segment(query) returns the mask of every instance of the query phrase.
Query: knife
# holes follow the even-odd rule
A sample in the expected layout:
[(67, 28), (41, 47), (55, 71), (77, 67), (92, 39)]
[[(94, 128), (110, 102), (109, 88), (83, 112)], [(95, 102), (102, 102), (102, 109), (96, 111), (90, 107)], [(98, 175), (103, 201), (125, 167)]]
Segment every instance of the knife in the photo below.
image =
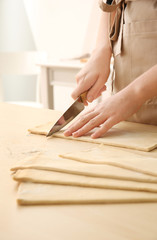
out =
[(57, 121), (52, 127), (46, 136), (48, 137), (52, 135), (54, 133), (58, 132), (60, 130), (70, 122), (85, 108), (84, 103), (84, 102), (86, 99), (87, 91), (83, 93), (75, 100), (75, 101), (64, 113)]

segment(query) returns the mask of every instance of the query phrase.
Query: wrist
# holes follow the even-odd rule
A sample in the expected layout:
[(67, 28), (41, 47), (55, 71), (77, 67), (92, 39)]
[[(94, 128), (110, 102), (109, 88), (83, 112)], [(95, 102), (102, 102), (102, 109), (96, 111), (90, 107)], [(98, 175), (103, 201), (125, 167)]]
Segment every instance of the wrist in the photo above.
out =
[(134, 95), (137, 100), (140, 104), (144, 104), (147, 100), (151, 99), (157, 96), (157, 83), (156, 79), (157, 73), (157, 65), (155, 65), (147, 71), (145, 72), (137, 78), (127, 87)]
[(104, 59), (104, 61), (108, 60), (110, 63), (111, 55), (112, 57), (112, 52), (110, 46), (106, 45), (101, 45), (103, 46), (100, 46), (94, 49), (91, 54), (91, 58), (97, 59), (100, 58)]
[(145, 94), (143, 92), (142, 88), (135, 83), (137, 82), (133, 82), (124, 89), (123, 88), (124, 93), (126, 96), (126, 98), (134, 104), (137, 105), (137, 108), (140, 108), (145, 102), (147, 100)]

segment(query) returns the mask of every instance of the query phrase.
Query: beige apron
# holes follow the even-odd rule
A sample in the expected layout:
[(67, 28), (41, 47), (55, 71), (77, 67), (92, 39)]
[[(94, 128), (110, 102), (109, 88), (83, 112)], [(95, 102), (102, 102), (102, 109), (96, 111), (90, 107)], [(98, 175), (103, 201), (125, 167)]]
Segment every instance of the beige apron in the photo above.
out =
[[(111, 26), (110, 37), (112, 47), (113, 51), (114, 61), (114, 67), (115, 71), (114, 78), (112, 84), (113, 94), (119, 91), (125, 87), (143, 73), (153, 66), (157, 64), (157, 0), (120, 0), (114, 1), (112, 5), (105, 4), (102, 0), (100, 0), (100, 6), (103, 11), (112, 12), (116, 10), (116, 14), (113, 25)], [(130, 121), (143, 123), (157, 125), (157, 96), (155, 98), (148, 100), (141, 108), (138, 112), (128, 119)]]

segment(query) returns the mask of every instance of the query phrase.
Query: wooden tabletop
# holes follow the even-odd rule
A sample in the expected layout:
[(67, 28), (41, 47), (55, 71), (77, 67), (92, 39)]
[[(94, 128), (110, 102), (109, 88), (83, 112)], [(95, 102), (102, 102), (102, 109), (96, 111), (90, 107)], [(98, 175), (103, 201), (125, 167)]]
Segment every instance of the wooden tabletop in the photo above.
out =
[[(50, 121), (53, 117), (55, 111), (43, 109), (36, 109), (25, 107), (0, 103), (0, 179), (0, 235), (0, 240), (29, 240), (27, 239), (36, 240), (89, 240), (157, 240), (157, 203), (137, 204), (83, 205), (72, 205), (36, 206), (17, 206), (16, 199), (17, 186), (10, 176), (10, 167), (17, 161), (38, 151), (49, 151), (53, 149), (53, 145), (43, 136), (31, 135), (26, 131), (30, 127)], [(88, 143), (82, 143), (81, 148), (84, 149), (88, 146)], [(57, 139), (59, 147), (62, 143), (62, 139)]]

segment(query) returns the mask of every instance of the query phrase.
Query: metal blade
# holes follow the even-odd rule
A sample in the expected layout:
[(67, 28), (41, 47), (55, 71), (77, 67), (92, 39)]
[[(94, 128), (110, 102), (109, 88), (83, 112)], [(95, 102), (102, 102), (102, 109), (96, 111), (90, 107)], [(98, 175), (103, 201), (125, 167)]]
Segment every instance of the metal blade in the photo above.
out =
[(47, 135), (47, 137), (51, 136), (54, 133), (60, 130), (76, 117), (84, 108), (84, 104), (81, 95), (66, 111), (57, 121), (51, 129)]

